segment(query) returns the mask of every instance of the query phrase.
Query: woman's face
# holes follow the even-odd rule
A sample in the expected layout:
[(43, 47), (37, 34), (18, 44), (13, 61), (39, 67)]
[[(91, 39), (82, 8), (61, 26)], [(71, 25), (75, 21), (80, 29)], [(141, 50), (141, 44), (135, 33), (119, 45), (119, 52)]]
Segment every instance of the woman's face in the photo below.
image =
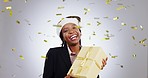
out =
[(67, 44), (70, 45), (74, 45), (78, 44), (81, 36), (81, 33), (79, 29), (76, 25), (77, 24), (72, 23), (68, 23), (64, 25), (62, 29), (62, 31), (63, 37)]

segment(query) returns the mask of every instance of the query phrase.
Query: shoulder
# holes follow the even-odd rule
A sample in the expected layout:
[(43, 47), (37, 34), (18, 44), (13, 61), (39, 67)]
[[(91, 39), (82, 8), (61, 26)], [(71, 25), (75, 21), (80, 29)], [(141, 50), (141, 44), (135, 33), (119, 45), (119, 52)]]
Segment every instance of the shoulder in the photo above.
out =
[(47, 55), (50, 54), (56, 54), (62, 51), (63, 51), (64, 47), (53, 47), (55, 48), (50, 48), (47, 53)]

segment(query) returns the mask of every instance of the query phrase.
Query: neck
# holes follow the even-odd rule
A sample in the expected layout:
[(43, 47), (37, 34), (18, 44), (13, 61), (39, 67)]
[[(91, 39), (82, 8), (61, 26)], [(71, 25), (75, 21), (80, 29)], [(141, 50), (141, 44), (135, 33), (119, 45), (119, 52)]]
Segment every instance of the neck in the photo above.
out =
[(68, 45), (69, 49), (70, 47), (71, 52), (76, 52), (77, 54), (80, 50), (80, 44), (75, 44), (77, 45)]

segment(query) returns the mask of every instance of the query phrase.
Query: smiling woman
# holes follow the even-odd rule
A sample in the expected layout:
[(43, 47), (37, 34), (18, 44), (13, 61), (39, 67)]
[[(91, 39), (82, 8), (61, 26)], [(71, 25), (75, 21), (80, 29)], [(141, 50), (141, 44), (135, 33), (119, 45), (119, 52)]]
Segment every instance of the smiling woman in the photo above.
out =
[[(62, 41), (62, 47), (58, 47), (49, 49), (49, 50), (46, 56), (47, 56), (47, 60), (46, 58), (45, 63), (44, 69), (43, 78), (71, 78), (71, 76), (66, 74), (68, 73), (68, 69), (69, 70), (77, 55), (80, 51), (81, 47), (81, 30), (79, 28), (79, 24), (81, 20), (80, 17), (76, 16), (68, 16), (70, 17), (63, 18), (58, 24), (60, 27), (57, 32), (60, 32), (58, 33)], [(103, 60), (102, 62), (104, 67), (106, 65), (106, 61), (108, 60)], [(99, 78), (99, 76), (97, 77)]]

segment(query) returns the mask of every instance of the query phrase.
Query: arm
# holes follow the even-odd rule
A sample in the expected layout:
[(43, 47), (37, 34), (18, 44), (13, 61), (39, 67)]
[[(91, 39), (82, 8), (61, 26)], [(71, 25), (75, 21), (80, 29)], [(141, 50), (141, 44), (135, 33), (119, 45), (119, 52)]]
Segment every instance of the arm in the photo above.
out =
[(54, 56), (52, 50), (50, 49), (47, 54), (46, 57), (47, 57), (45, 61), (44, 67), (43, 78), (54, 78)]

